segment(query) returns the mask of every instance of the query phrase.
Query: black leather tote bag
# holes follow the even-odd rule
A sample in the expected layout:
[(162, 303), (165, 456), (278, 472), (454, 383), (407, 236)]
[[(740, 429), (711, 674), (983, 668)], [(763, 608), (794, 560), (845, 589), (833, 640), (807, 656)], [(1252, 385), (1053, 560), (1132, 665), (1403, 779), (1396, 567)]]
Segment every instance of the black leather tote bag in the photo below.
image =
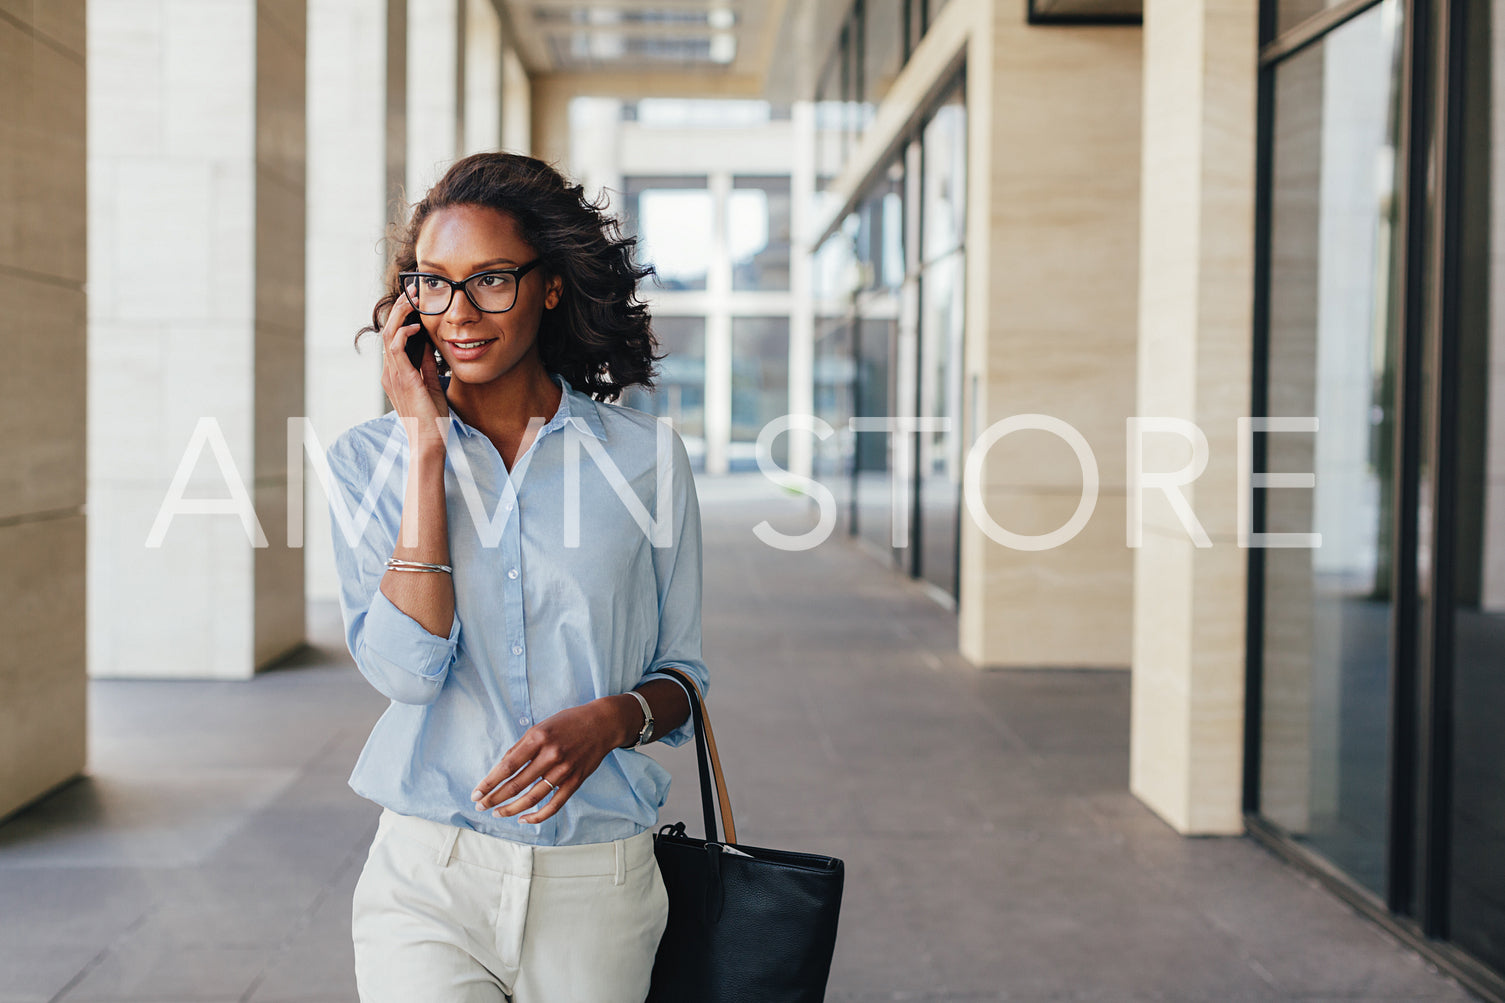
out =
[[(684, 822), (663, 825), (655, 835), (655, 853), (670, 899), (667, 925), (656, 956), (647, 1003), (816, 1003), (823, 1000), (836, 938), (844, 878), (843, 860), (826, 856), (738, 844), (713, 734), (696, 684), (682, 672), (668, 668), (690, 692), (706, 839), (686, 836)], [(714, 806), (719, 797), (724, 841), (718, 843)]]

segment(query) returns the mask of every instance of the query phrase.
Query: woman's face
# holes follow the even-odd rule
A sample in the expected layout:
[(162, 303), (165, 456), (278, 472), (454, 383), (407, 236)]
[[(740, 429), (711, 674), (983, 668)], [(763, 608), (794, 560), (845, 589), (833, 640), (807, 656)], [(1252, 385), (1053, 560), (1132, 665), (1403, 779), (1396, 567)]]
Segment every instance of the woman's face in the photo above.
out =
[[(452, 378), (471, 384), (485, 384), (507, 373), (533, 350), (543, 311), (558, 305), (561, 281), (537, 267), (520, 277), (514, 306), (502, 314), (481, 312), (460, 290), (456, 290), (445, 313), (423, 317), (424, 326), (451, 370)], [(460, 281), (482, 271), (526, 265), (538, 257), (511, 215), (485, 206), (459, 205), (436, 210), (422, 225), (416, 244), (417, 269)]]

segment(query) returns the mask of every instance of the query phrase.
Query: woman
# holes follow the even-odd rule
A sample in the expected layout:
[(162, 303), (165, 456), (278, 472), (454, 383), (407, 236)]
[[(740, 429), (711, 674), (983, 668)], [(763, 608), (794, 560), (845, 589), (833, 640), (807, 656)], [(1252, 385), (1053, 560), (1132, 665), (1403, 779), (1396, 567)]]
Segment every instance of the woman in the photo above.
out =
[[(651, 415), (609, 403), (628, 385), (651, 386), (654, 342), (636, 284), (652, 270), (633, 265), (633, 241), (549, 166), (532, 158), (489, 152), (457, 162), (413, 210), (371, 327), (383, 337), (383, 387), (395, 410), (347, 430), (329, 449), (335, 547), (347, 641), (361, 672), (392, 702), (373, 729), (349, 780), (353, 790), (384, 808), (351, 908), (357, 982), (362, 1001), (643, 1001), (667, 912), (667, 896), (653, 855), (652, 831), (669, 785), (668, 773), (638, 747), (654, 739), (678, 746), (691, 737), (687, 695), (661, 668), (675, 666), (705, 686), (700, 623), (701, 556), (698, 506), (683, 442)], [(411, 338), (433, 340), (415, 369), (405, 350)]]

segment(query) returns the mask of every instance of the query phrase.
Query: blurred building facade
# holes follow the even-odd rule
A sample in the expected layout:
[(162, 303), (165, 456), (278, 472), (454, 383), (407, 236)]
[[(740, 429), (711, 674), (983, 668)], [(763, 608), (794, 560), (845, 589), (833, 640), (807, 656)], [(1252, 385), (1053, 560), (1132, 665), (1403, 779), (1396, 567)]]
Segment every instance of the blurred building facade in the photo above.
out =
[[(1490, 299), (1505, 283), (1504, 147), (1505, 9), (1493, 0), (822, 0), (803, 3), (473, 0), (36, 0), (1, 10), (0, 284), (20, 312), (1, 530), (15, 569), (0, 676), (0, 813), (25, 803), (84, 769), (86, 675), (247, 678), (301, 644), (304, 601), (332, 594), (327, 527), (296, 512), (306, 428), (321, 442), (382, 409), (374, 350), (350, 350), (379, 287), (383, 226), (457, 155), (498, 146), (546, 157), (612, 200), (660, 273), (649, 293), (668, 358), (659, 390), (627, 402), (674, 419), (707, 474), (755, 468), (758, 432), (782, 413), (814, 415), (813, 429), (774, 438), (769, 458), (836, 518), (834, 530), (956, 612), (958, 650), (979, 668), (1131, 670), (1130, 789), (1188, 836), (1253, 832), (1485, 994), (1505, 997), (1505, 762), (1494, 721), (1505, 708), (1505, 398), (1505, 316)], [(250, 498), (257, 520), (181, 515), (150, 549), (170, 483), (184, 500)], [(322, 489), (310, 473), (304, 508), (323, 513)]]

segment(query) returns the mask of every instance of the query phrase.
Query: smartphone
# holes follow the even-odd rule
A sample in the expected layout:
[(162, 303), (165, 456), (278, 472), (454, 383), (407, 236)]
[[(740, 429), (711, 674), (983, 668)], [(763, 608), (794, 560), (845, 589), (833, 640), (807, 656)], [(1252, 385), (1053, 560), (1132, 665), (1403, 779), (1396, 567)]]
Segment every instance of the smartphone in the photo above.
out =
[[(405, 347), (408, 357), (415, 369), (422, 371), (422, 362), (425, 354), (432, 355), (434, 351), (434, 346), (425, 329), (420, 326), (420, 330), (408, 338)], [(404, 321), (404, 325), (421, 324), (421, 316), (415, 311), (411, 311)]]

